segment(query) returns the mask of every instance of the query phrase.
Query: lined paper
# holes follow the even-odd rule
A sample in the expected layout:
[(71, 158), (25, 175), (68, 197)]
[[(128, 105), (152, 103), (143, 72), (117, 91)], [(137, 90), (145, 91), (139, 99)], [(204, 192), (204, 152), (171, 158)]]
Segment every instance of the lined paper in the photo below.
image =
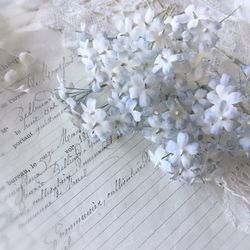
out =
[(238, 231), (227, 221), (222, 207), (214, 197), (206, 191), (204, 185), (188, 186), (178, 182), (171, 181), (169, 176), (151, 165), (147, 152), (154, 147), (139, 135), (135, 134), (121, 138), (112, 138), (104, 143), (89, 138), (84, 132), (73, 126), (63, 113), (64, 107), (51, 100), (51, 92), (56, 85), (55, 76), (64, 72), (67, 78), (74, 82), (84, 82), (82, 67), (74, 56), (70, 54), (58, 59), (58, 63), (52, 66), (47, 62), (39, 67), (40, 71), (31, 74), (22, 81), (31, 83), (31, 94), (24, 94), (2, 91), (0, 101), (0, 131), (1, 136), (0, 151), (0, 176), (1, 180), (0, 191), (0, 249), (54, 249), (94, 249), (196, 249), (248, 249), (249, 236)]

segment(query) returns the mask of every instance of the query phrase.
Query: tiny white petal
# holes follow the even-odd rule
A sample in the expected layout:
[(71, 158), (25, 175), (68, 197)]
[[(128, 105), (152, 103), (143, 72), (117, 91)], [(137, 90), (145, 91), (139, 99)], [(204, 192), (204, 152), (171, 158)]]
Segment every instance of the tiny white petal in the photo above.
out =
[(184, 133), (180, 132), (177, 137), (177, 143), (180, 148), (181, 148), (185, 147), (188, 143), (189, 137), (187, 133)]
[(188, 29), (196, 28), (197, 27), (199, 23), (198, 19), (191, 19), (193, 20), (189, 21), (187, 28), (188, 26)]
[(184, 155), (181, 156), (181, 160), (183, 167), (187, 169), (188, 168), (189, 168), (191, 164), (191, 160), (190, 156), (184, 154)]
[(230, 132), (233, 131), (233, 130), (237, 125), (235, 121), (231, 120), (226, 120), (228, 121), (224, 121), (223, 124), (224, 127), (226, 131)]
[(155, 14), (154, 15), (154, 11), (150, 8), (149, 8), (146, 13), (145, 16), (145, 22), (148, 24), (152, 22)]
[(221, 77), (220, 82), (221, 84), (226, 85), (229, 83), (230, 77), (229, 75), (225, 74), (224, 73)]
[(247, 137), (239, 139), (241, 140), (239, 141), (241, 146), (245, 149), (249, 149), (250, 151), (250, 136)]
[(229, 94), (227, 98), (228, 105), (229, 104), (236, 104), (242, 101), (243, 100), (243, 96), (238, 92), (234, 92), (230, 94)]
[(153, 116), (148, 118), (148, 122), (151, 127), (157, 128), (161, 126), (161, 124), (158, 116)]
[(221, 123), (218, 122), (214, 123), (211, 127), (211, 133), (215, 135), (219, 135), (221, 131), (222, 127)]
[(137, 122), (141, 121), (141, 112), (137, 111), (133, 111), (132, 115), (135, 121)]
[(90, 109), (91, 111), (95, 110), (96, 104), (96, 99), (92, 98), (88, 98), (87, 102), (86, 103), (86, 104), (89, 110)]
[(190, 155), (194, 155), (198, 153), (198, 145), (199, 147), (198, 143), (190, 143), (192, 144), (188, 144), (185, 148), (185, 149)]
[(178, 149), (178, 145), (173, 140), (169, 140), (167, 143), (166, 147), (166, 151), (170, 153), (173, 153), (177, 151)]
[(191, 14), (192, 16), (195, 10), (195, 6), (191, 4), (187, 6), (185, 10), (185, 14), (186, 13), (191, 16)]

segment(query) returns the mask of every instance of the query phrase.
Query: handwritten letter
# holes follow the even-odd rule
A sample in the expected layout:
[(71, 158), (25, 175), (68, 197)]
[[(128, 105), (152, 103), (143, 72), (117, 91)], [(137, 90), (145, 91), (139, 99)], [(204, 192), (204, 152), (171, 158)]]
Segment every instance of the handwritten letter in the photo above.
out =
[[(120, 138), (112, 138), (104, 143), (89, 138), (84, 132), (72, 125), (63, 112), (65, 108), (51, 98), (52, 90), (56, 85), (55, 76), (64, 70), (71, 81), (82, 81), (84, 77), (75, 57), (70, 55), (62, 59), (54, 69), (43, 63), (40, 72), (27, 75), (22, 81), (32, 90), (29, 94), (17, 92), (2, 91), (0, 97), (0, 250), (43, 249), (50, 250), (83, 249), (101, 249), (105, 250), (118, 249), (248, 249), (249, 237), (235, 230), (226, 220), (222, 209), (218, 202), (200, 186), (196, 185), (190, 187), (170, 180), (168, 176), (150, 164), (147, 152), (153, 146), (138, 134)], [(5, 62), (0, 69), (7, 67)]]

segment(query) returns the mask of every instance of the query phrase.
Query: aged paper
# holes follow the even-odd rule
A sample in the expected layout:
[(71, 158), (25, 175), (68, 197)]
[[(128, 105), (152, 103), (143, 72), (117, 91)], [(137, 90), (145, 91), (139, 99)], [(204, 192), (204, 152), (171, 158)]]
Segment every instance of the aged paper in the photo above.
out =
[[(64, 73), (68, 81), (84, 83), (85, 77), (82, 65), (78, 63), (78, 59), (61, 48), (61, 38), (59, 33), (43, 29), (36, 23), (36, 3), (41, 1), (27, 1), (32, 11), (19, 10), (18, 4), (25, 1), (15, 1), (1, 0), (0, 47), (5, 49), (0, 51), (0, 250), (64, 250), (69, 249), (80, 250), (141, 249), (145, 250), (158, 249), (202, 249), (213, 250), (222, 249), (227, 250), (236, 249), (240, 250), (249, 249), (249, 236), (236, 230), (226, 219), (222, 207), (212, 194), (207, 192), (204, 185), (185, 186), (180, 183), (171, 181), (168, 176), (153, 167), (149, 162), (147, 152), (151, 145), (137, 134), (122, 138), (113, 138), (105, 143), (92, 140), (82, 131), (74, 127), (63, 113), (64, 107), (55, 102), (51, 98), (52, 91), (56, 86), (56, 75)], [(10, 88), (6, 89), (3, 77), (7, 70), (21, 67), (16, 56), (11, 56), (5, 50), (12, 51), (16, 55), (21, 51), (30, 50), (38, 60), (37, 66), (20, 81), (31, 89), (29, 94), (15, 92)], [(224, 39), (225, 46), (238, 54), (238, 48), (247, 48), (247, 43), (243, 46)], [(236, 26), (230, 24), (231, 28), (226, 31), (231, 36)], [(207, 0), (212, 6), (218, 0)], [(248, 57), (241, 50), (241, 56)], [(6, 7), (12, 4), (11, 10)]]
[[(186, 186), (178, 182), (174, 182), (158, 169), (154, 169), (149, 162), (147, 151), (152, 146), (138, 134), (122, 138), (113, 138), (104, 143), (89, 138), (84, 132), (73, 126), (64, 114), (64, 107), (51, 98), (52, 91), (56, 84), (56, 74), (65, 75), (66, 79), (75, 82), (84, 82), (85, 76), (76, 56), (67, 54), (58, 56), (58, 62), (38, 62), (37, 70), (29, 73), (21, 82), (28, 85), (31, 90), (29, 94), (3, 90), (0, 94), (0, 244), (0, 250), (25, 249), (54, 249), (94, 249), (216, 249), (248, 249), (249, 236), (235, 230), (225, 218), (223, 209), (213, 196), (206, 191), (203, 185)], [(7, 70), (10, 64), (16, 63), (18, 68), (18, 62), (9, 57), (2, 62), (1, 69)]]

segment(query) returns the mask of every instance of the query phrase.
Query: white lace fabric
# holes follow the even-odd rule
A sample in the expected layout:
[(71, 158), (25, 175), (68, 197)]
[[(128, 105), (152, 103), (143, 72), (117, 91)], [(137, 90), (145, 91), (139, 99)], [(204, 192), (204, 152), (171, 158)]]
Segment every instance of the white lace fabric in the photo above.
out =
[(235, 226), (246, 233), (250, 233), (250, 163), (249, 158), (243, 156), (235, 157), (229, 156), (222, 162), (222, 166), (224, 169), (223, 174), (218, 178), (216, 179), (216, 183), (224, 188), (224, 195), (223, 200), (226, 210), (228, 216)]
[[(38, 12), (41, 17), (44, 24), (54, 29), (63, 30), (64, 34), (64, 42), (66, 47), (73, 48), (77, 47), (78, 32), (82, 20), (87, 24), (96, 24), (100, 29), (112, 31), (112, 24), (110, 19), (115, 13), (123, 11), (134, 12), (139, 5), (144, 3), (142, 0), (53, 0), (49, 1), (45, 1), (44, 7)], [(219, 47), (228, 54), (246, 64), (250, 64), (250, 0), (207, 0), (161, 0), (156, 1), (148, 0), (156, 9), (171, 4), (175, 4), (176, 9), (179, 10), (191, 3), (204, 5), (207, 6), (215, 19), (221, 20), (232, 13), (235, 9), (239, 8), (229, 19), (225, 21), (220, 36), (220, 40)], [(215, 178), (215, 183), (222, 187), (224, 190), (223, 202), (228, 216), (236, 227), (245, 232), (250, 233), (250, 159), (245, 157), (233, 158), (228, 156), (223, 163), (224, 174)], [(224, 67), (222, 58), (216, 58), (218, 67)]]

